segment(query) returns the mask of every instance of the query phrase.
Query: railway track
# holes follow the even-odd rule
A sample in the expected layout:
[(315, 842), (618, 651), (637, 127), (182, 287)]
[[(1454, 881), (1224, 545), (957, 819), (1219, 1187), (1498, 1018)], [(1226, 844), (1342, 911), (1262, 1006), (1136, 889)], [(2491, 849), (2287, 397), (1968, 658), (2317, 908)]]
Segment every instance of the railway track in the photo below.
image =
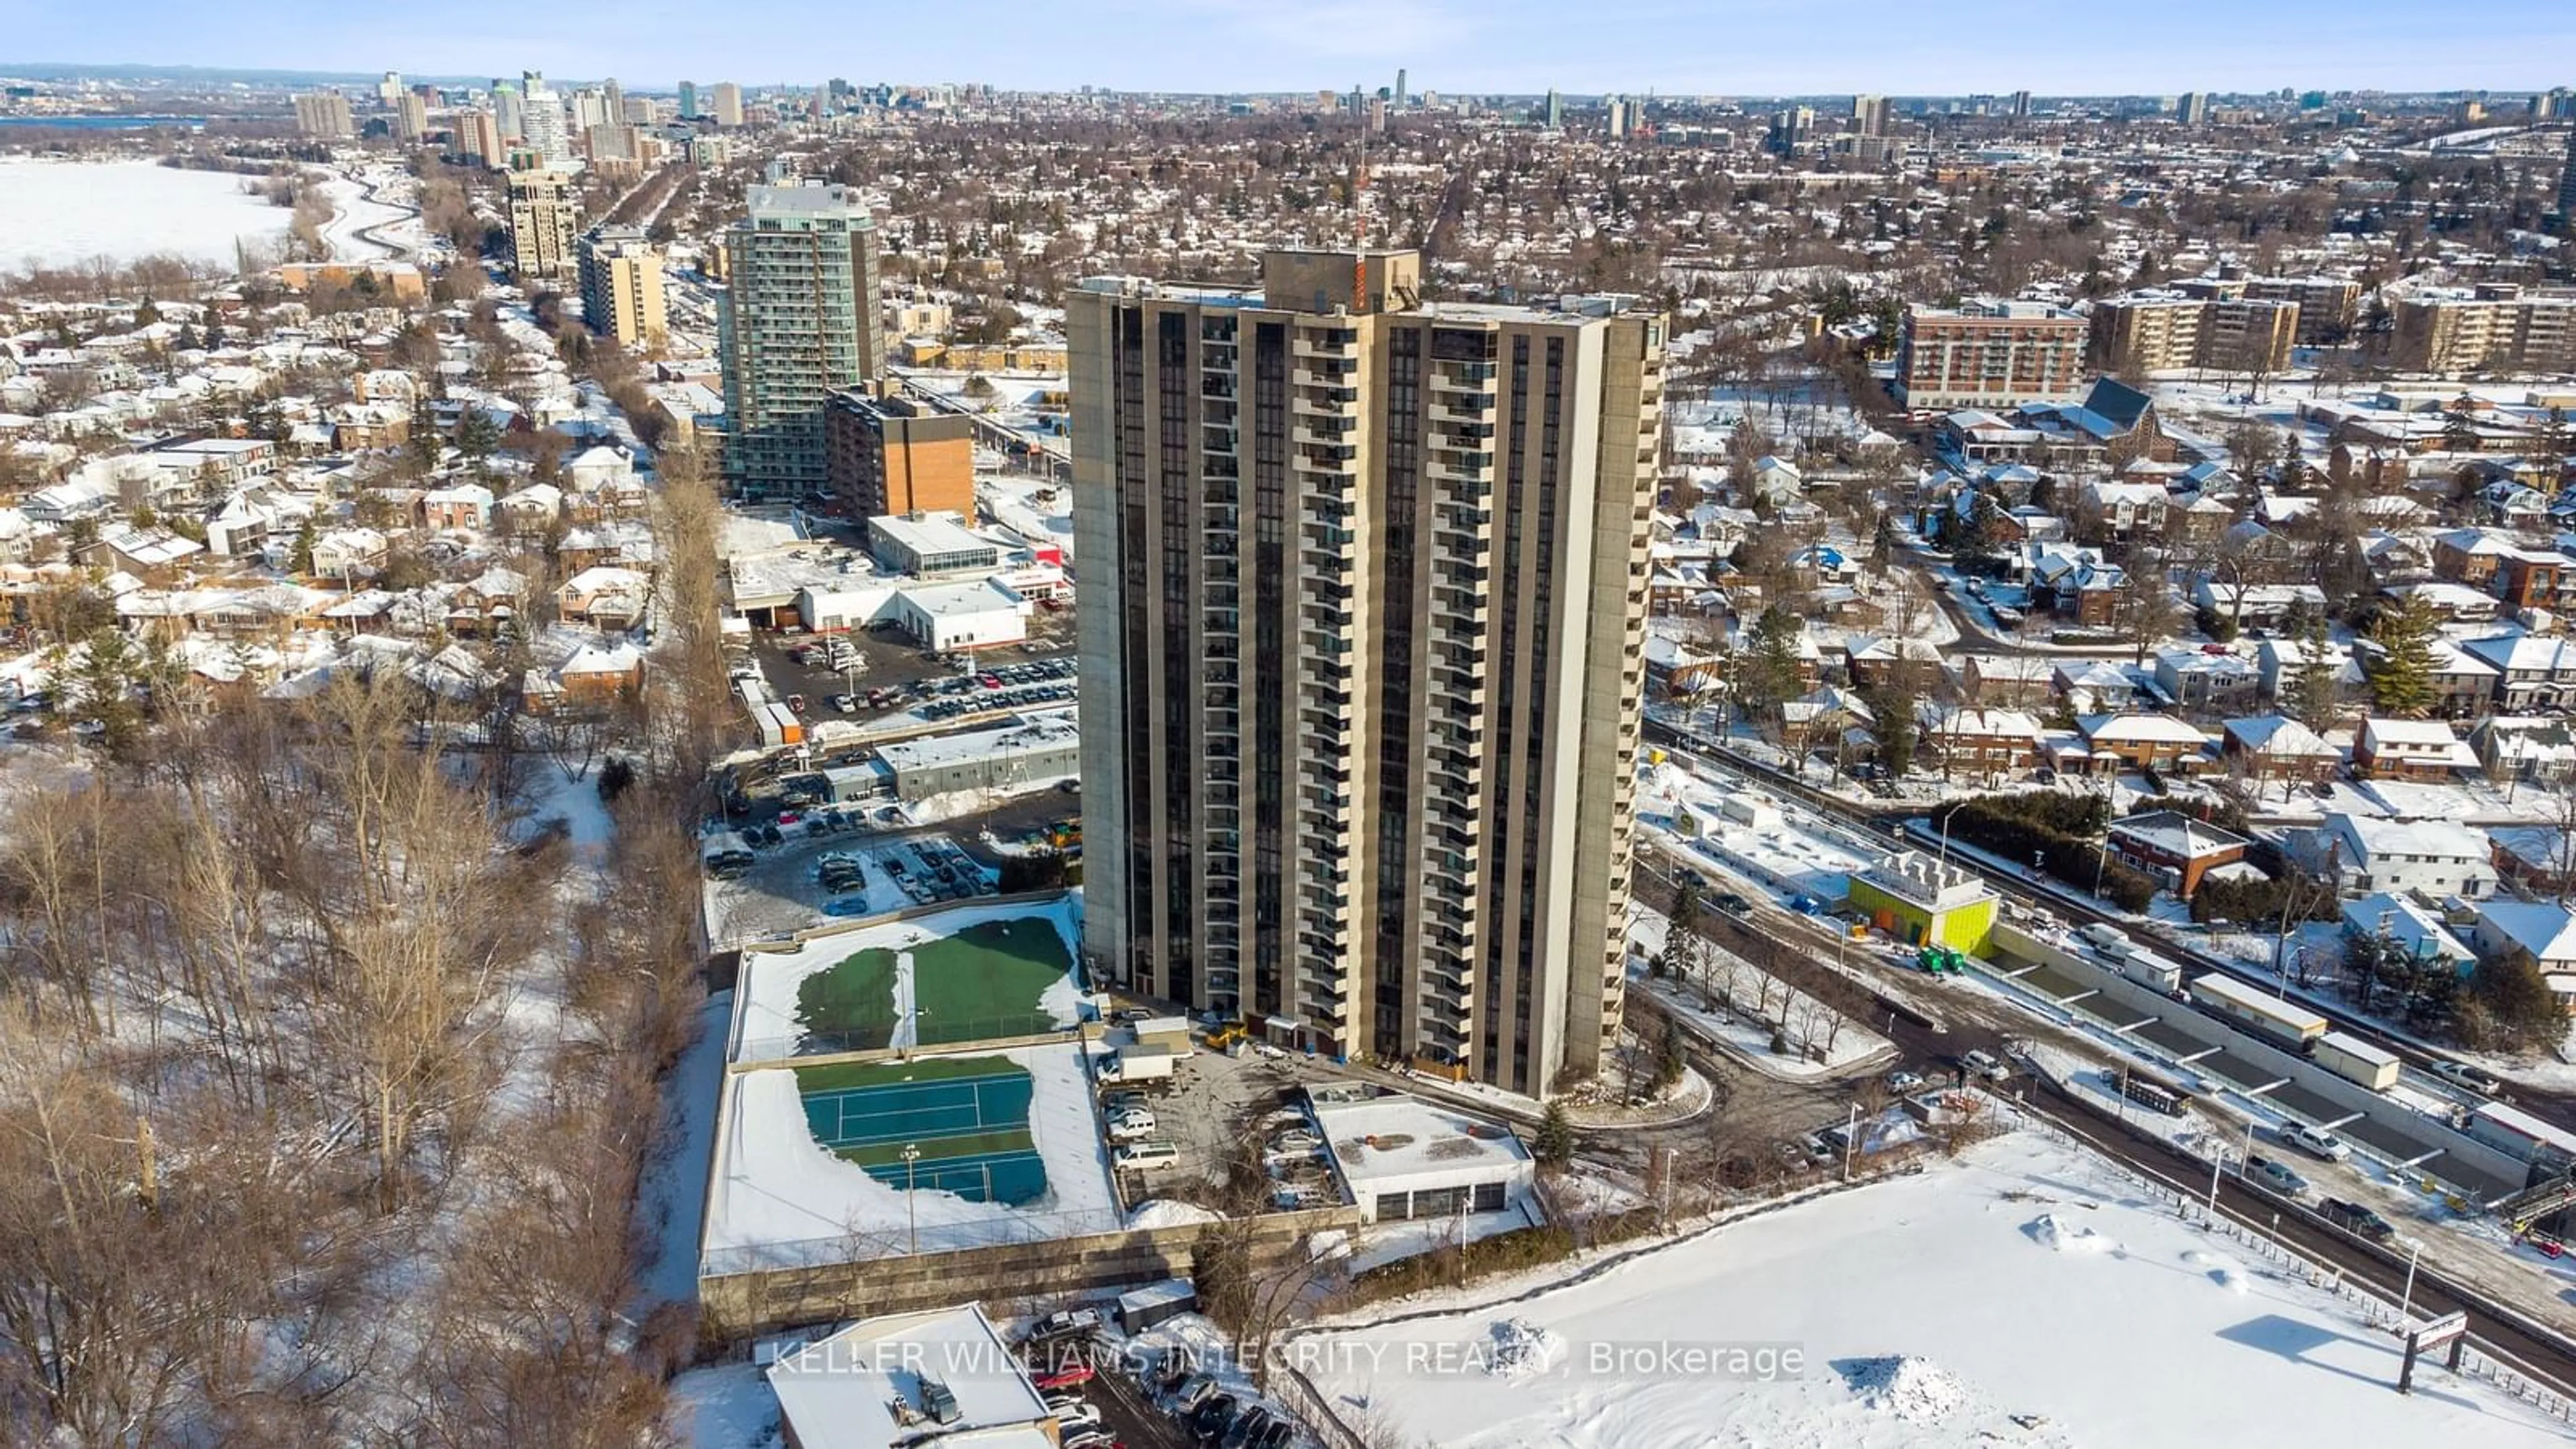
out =
[[(1710, 748), (1703, 739), (1650, 719), (1646, 731), (1668, 746), (1685, 750), (1713, 768), (1757, 781), (1766, 787), (1791, 795), (1808, 808), (1870, 831), (1885, 831), (1891, 823), (1926, 813), (1917, 806), (1865, 809), (1833, 797), (1773, 767)], [(2026, 909), (2040, 909), (2081, 922), (2103, 922), (2129, 930), (2136, 921), (2102, 909), (2073, 890), (2042, 886), (1969, 855), (1953, 855), (1950, 859), (1980, 876), (2001, 895)], [(2332, 1003), (2303, 998), (2301, 1002), (2332, 1022), (2335, 1028), (2390, 1051), (2418, 1071), (2447, 1058), (2403, 1038), (2387, 1034), (2379, 1024)], [(2562, 1129), (2576, 1131), (2576, 1095), (2516, 1083), (2513, 1103)], [(2270, 989), (2275, 981), (2237, 962), (2159, 937), (2154, 940), (2160, 952), (2179, 957), (2186, 965)]]

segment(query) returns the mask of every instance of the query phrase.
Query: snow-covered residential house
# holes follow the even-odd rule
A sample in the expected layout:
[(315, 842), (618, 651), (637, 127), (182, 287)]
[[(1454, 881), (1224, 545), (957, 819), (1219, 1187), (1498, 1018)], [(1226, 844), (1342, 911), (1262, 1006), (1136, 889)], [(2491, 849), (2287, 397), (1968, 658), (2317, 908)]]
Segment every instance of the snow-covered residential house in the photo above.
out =
[(2334, 881), (2341, 895), (2359, 896), (2381, 891), (2414, 894), (2435, 904), (2452, 895), (2475, 900), (2494, 894), (2497, 878), (2490, 841), (2482, 832), (2446, 820), (2404, 820), (2334, 812), (2316, 828), (2292, 837), (2293, 846), (2320, 877)]
[(385, 561), (389, 546), (386, 535), (376, 530), (362, 527), (341, 527), (318, 532), (313, 545), (311, 574), (316, 577), (346, 579), (363, 576), (372, 578)]
[(492, 491), (479, 483), (464, 482), (426, 491), (421, 498), (422, 515), (426, 526), (434, 530), (481, 530), (489, 526), (494, 503)]
[(2275, 780), (2311, 783), (2328, 779), (2342, 766), (2342, 752), (2302, 722), (2278, 714), (2226, 720), (2222, 725), (2222, 757), (2258, 784)]
[(2537, 968), (2564, 1009), (2576, 1015), (2576, 916), (2554, 903), (2489, 900), (2480, 905), (2470, 938), (2483, 959), (2494, 961), (2524, 960)]
[(2356, 737), (2351, 765), (2356, 778), (2446, 782), (2456, 779), (2461, 771), (2478, 768), (2477, 755), (2440, 720), (2402, 720), (2373, 715), (2365, 719)]
[(607, 631), (625, 631), (641, 622), (650, 578), (640, 571), (612, 566), (596, 566), (581, 571), (558, 588), (556, 598), (559, 614), (567, 621), (585, 624)]
[(2527, 713), (2576, 705), (2576, 642), (2562, 636), (2545, 636), (2513, 631), (2463, 642), (2458, 648), (2495, 671), (2492, 696), (2497, 707), (2508, 713)]

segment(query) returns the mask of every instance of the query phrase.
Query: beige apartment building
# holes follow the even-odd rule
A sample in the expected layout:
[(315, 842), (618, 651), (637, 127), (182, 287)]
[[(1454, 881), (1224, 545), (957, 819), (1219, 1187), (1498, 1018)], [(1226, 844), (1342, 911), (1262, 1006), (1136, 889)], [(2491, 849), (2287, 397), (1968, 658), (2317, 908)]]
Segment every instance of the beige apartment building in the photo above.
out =
[(2328, 276), (2222, 276), (2190, 279), (2175, 284), (2184, 294), (2226, 301), (2295, 303), (2299, 309), (2295, 342), (2303, 346), (2335, 345), (2344, 341), (2357, 323), (2362, 286), (2354, 279)]
[(1903, 321), (1894, 391), (1899, 403), (1912, 410), (2008, 408), (2028, 403), (2077, 400), (2086, 384), (2087, 319), (2077, 313), (2042, 302), (1982, 298), (1965, 300), (1959, 308), (1909, 307)]
[(2134, 374), (2195, 369), (2274, 373), (2287, 368), (2298, 329), (2299, 307), (2295, 302), (2234, 300), (2190, 296), (2178, 291), (2145, 291), (2096, 302), (2090, 324), (2092, 366), (2103, 371)]
[(354, 117), (348, 98), (336, 89), (298, 94), (292, 98), (299, 134), (328, 139), (346, 139), (355, 135)]
[(1268, 253), (1260, 288), (1189, 286), (1118, 277), (1087, 279), (1068, 297), (1080, 630), (1087, 898), (1083, 953), (1095, 980), (1241, 1017), (1271, 1040), (1443, 1068), (1533, 1096), (1597, 1069), (1617, 1036), (1641, 685), (1648, 525), (1659, 429), (1665, 321), (1618, 298), (1563, 298), (1553, 307), (1422, 303), (1415, 251)]
[(573, 275), (577, 268), (576, 240), (580, 230), (581, 206), (577, 175), (565, 170), (541, 169), (511, 173), (508, 179), (508, 208), (514, 273), (521, 279), (561, 278)]
[(579, 288), (587, 324), (595, 331), (614, 338), (625, 348), (644, 351), (659, 350), (667, 340), (662, 254), (638, 227), (602, 225), (581, 238), (578, 260)]
[(2576, 288), (2527, 288), (2515, 283), (2484, 283), (2471, 288), (2430, 288), (2399, 298), (2394, 304), (2395, 333), (2390, 362), (2397, 370), (2452, 375), (2476, 372), (2545, 373), (2576, 371)]

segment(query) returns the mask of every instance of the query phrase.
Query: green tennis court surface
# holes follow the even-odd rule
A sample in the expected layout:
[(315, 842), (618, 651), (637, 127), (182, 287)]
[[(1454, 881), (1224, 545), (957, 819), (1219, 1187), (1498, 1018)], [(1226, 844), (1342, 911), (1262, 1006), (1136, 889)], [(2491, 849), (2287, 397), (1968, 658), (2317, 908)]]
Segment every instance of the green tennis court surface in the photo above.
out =
[[(1045, 1192), (1047, 1177), (1027, 1124), (1034, 1087), (1027, 1071), (1004, 1057), (982, 1057), (879, 1064), (841, 1064), (795, 1069), (808, 1127), (818, 1143), (890, 1185), (951, 1192), (971, 1200), (1017, 1204)], [(919, 1155), (908, 1163), (902, 1154), (908, 1145)]]
[(1044, 992), (1063, 979), (1072, 964), (1054, 922), (1041, 916), (979, 923), (914, 946), (864, 948), (799, 983), (796, 1021), (804, 1033), (802, 1051), (872, 1051), (892, 1045), (897, 1023), (898, 958), (909, 952), (912, 961), (916, 1045), (938, 1045), (1047, 1033), (1056, 1029), (1054, 1019), (1037, 1004)]

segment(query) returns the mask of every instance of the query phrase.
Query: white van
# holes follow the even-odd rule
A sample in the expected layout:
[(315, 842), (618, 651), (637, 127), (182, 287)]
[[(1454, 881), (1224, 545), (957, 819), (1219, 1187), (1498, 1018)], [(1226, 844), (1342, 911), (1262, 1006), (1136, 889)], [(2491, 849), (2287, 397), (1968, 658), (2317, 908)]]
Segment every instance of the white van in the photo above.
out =
[(1113, 1160), (1117, 1167), (1146, 1170), (1176, 1165), (1180, 1156), (1176, 1145), (1164, 1138), (1120, 1145), (1114, 1149)]

